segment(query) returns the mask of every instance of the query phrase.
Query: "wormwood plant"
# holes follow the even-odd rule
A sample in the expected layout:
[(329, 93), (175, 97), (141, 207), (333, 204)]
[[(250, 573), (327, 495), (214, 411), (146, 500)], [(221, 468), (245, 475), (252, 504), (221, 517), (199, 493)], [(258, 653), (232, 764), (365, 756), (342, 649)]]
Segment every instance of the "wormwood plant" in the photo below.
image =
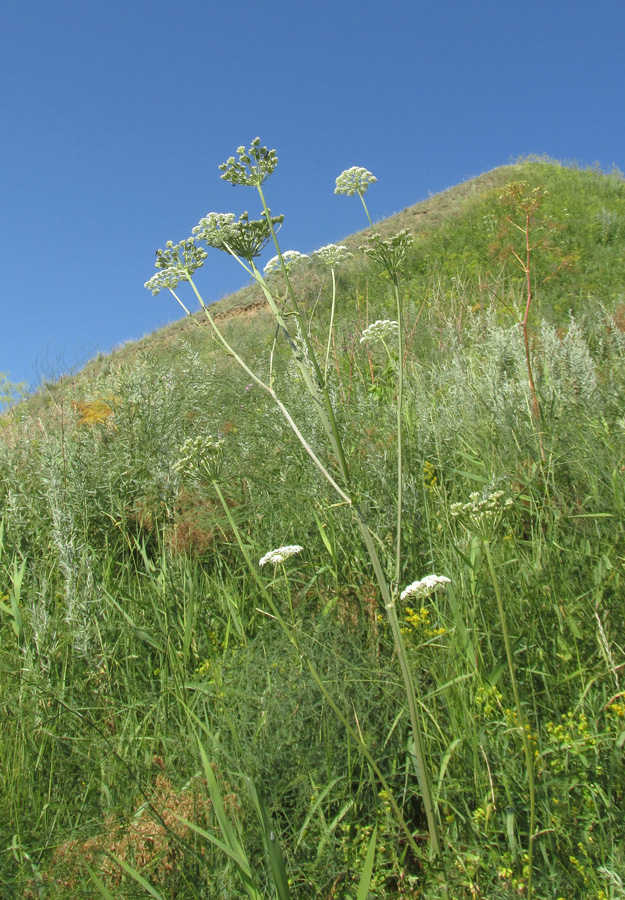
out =
[[(402, 434), (403, 372), (403, 305), (400, 287), (400, 274), (412, 242), (412, 235), (405, 230), (386, 241), (376, 234), (370, 236), (365, 252), (382, 266), (392, 283), (397, 311), (396, 337), (398, 354), (396, 439), (397, 443), (397, 503), (394, 578), (388, 578), (378, 550), (379, 538), (372, 530), (360, 506), (353, 484), (327, 380), (328, 349), (323, 367), (319, 362), (290, 278), (293, 257), (282, 252), (276, 235), (283, 216), (272, 216), (262, 187), (278, 165), (277, 153), (261, 145), (257, 137), (248, 149), (243, 146), (221, 166), (222, 178), (236, 185), (256, 188), (262, 205), (262, 218), (250, 221), (246, 212), (236, 222), (234, 214), (209, 213), (193, 230), (193, 236), (157, 252), (157, 273), (144, 285), (155, 294), (167, 287), (188, 315), (188, 310), (175, 292), (179, 282), (188, 282), (197, 297), (212, 335), (225, 352), (237, 362), (255, 384), (271, 397), (316, 468), (337, 495), (338, 503), (349, 508), (365, 545), (386, 612), (404, 684), (414, 746), (414, 763), (427, 820), (432, 856), (442, 865), (438, 815), (434, 802), (415, 685), (396, 608), (400, 590), (402, 546), (402, 485), (403, 481)], [(291, 352), (292, 358), (319, 418), (333, 458), (332, 468), (323, 462), (319, 453), (304, 435), (275, 389), (271, 376), (267, 382), (257, 375), (228, 341), (203, 300), (193, 280), (193, 275), (203, 264), (208, 252), (200, 244), (227, 252), (237, 261), (260, 287)], [(269, 241), (273, 241), (286, 289), (284, 299), (277, 295), (253, 261)], [(371, 223), (364, 199), (367, 187), (377, 179), (367, 170), (355, 167), (344, 172), (337, 180), (336, 193), (359, 194)], [(447, 887), (441, 882), (442, 896), (447, 897)], [(323, 685), (313, 671), (313, 677), (323, 691)], [(213, 486), (219, 491), (216, 479), (212, 478)], [(295, 640), (292, 631), (287, 630), (291, 640)], [(240, 541), (241, 548), (249, 562), (244, 546)], [(437, 589), (445, 582), (436, 581)], [(332, 340), (329, 332), (327, 348)]]

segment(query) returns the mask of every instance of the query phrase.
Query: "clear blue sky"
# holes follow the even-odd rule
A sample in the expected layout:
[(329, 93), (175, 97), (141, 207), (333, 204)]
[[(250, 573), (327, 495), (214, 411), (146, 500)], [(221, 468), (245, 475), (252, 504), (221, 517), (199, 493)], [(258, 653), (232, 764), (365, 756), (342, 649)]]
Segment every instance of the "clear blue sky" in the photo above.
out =
[[(306, 252), (342, 238), (367, 224), (358, 199), (333, 195), (335, 176), (352, 165), (366, 166), (379, 178), (367, 196), (372, 217), (382, 218), (468, 178), (529, 153), (625, 169), (625, 3), (621, 0), (385, 0), (314, 0), (149, 2), (145, 0), (4, 0), (0, 5), (1, 202), (0, 371), (31, 384), (179, 318), (178, 307), (167, 291), (154, 299), (142, 285), (154, 272), (154, 252), (169, 239), (180, 241), (208, 211), (260, 212), (254, 191), (221, 182), (217, 166), (255, 135), (278, 152), (280, 164), (266, 187), (273, 213), (284, 212), (283, 248)], [(213, 251), (197, 279), (207, 300), (216, 300), (245, 283), (245, 273), (224, 255)]]

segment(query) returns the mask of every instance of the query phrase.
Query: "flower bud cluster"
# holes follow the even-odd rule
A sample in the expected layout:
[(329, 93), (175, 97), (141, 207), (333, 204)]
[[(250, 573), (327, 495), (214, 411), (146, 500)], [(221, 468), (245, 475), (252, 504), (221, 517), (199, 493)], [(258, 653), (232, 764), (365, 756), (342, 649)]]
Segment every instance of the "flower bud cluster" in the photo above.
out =
[[(302, 254), (297, 251), (289, 250), (282, 254), (284, 265), (288, 274), (293, 269), (294, 264), (301, 260), (310, 258), (306, 254)], [(263, 269), (265, 276), (268, 276), (273, 273), (282, 270), (282, 265), (279, 256), (275, 256), (271, 259), (270, 259)]]
[(410, 598), (423, 599), (428, 597), (435, 593), (445, 591), (446, 585), (450, 583), (450, 579), (445, 576), (440, 576), (432, 574), (410, 584), (400, 595), (400, 599), (404, 601)]
[(361, 196), (365, 194), (370, 184), (377, 182), (377, 178), (369, 171), (362, 167), (358, 167), (354, 166), (344, 171), (337, 177), (336, 182), (335, 194), (343, 194), (351, 197), (357, 193)]
[[(233, 213), (222, 214), (212, 212), (202, 219), (192, 230), (195, 239), (204, 241), (208, 246), (234, 254), (250, 262), (260, 254), (271, 238), (271, 231), (267, 219), (250, 220), (246, 210), (236, 222)], [(272, 226), (281, 226), (285, 216), (271, 217)]]
[(360, 339), (360, 343), (376, 341), (384, 341), (389, 338), (394, 336), (398, 331), (398, 322), (391, 320), (378, 320), (363, 330), (362, 335)]
[(207, 254), (205, 250), (195, 245), (194, 238), (188, 238), (175, 245), (170, 241), (166, 242), (165, 249), (158, 249), (156, 255), (156, 267), (159, 271), (143, 285), (150, 290), (154, 296), (164, 289), (175, 289), (180, 281), (186, 281), (198, 268), (202, 266)]
[(452, 504), (450, 508), (451, 515), (459, 520), (470, 533), (475, 535), (485, 541), (491, 541), (504, 515), (513, 505), (513, 500), (509, 497), (505, 499), (505, 493), (502, 489), (481, 494), (475, 491), (469, 495), (469, 502), (464, 504), (460, 502)]
[(329, 244), (315, 251), (312, 255), (313, 260), (317, 261), (331, 268), (336, 268), (354, 255), (343, 245)]
[(406, 258), (408, 251), (414, 244), (414, 239), (412, 234), (408, 229), (404, 229), (388, 240), (382, 240), (379, 234), (373, 234), (368, 239), (368, 245), (361, 247), (365, 254), (371, 257), (383, 266), (391, 277), (397, 275)]
[(259, 566), (263, 566), (267, 564), (271, 564), (275, 566), (285, 562), (289, 558), (294, 555), (299, 554), (303, 549), (303, 547), (299, 545), (288, 545), (271, 551), (264, 555), (259, 561)]
[(180, 455), (173, 467), (175, 471), (183, 477), (194, 478), (200, 478), (207, 475), (211, 478), (216, 476), (219, 460), (224, 444), (223, 439), (216, 439), (211, 436), (200, 436), (186, 440), (180, 449)]
[(221, 178), (235, 185), (239, 185), (260, 187), (274, 171), (278, 163), (278, 158), (275, 150), (269, 150), (265, 147), (260, 145), (260, 138), (256, 137), (247, 152), (244, 145), (237, 148), (238, 162), (233, 155), (225, 163), (220, 165), (219, 169), (223, 172)]

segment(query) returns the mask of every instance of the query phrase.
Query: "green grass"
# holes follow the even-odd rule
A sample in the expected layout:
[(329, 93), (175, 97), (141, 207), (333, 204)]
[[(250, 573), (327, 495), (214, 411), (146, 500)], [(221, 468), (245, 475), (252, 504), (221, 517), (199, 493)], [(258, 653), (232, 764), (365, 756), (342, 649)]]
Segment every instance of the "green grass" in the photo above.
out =
[[(206, 332), (186, 321), (88, 366), (81, 377), (51, 385), (1, 418), (0, 465), (3, 532), (0, 542), (0, 835), (0, 885), (8, 898), (133, 897), (196, 898), (247, 896), (241, 865), (261, 895), (273, 896), (279, 882), (278, 841), (291, 897), (362, 898), (376, 830), (370, 897), (440, 897), (439, 867), (430, 862), (427, 821), (413, 765), (405, 689), (372, 565), (352, 516), (331, 491), (266, 394), (227, 358)], [(452, 516), (452, 504), (499, 485), (513, 501), (490, 547), (505, 614), (536, 784), (533, 897), (615, 899), (625, 896), (623, 607), (625, 480), (625, 320), (624, 305), (625, 184), (618, 175), (568, 168), (540, 160), (504, 167), (407, 210), (378, 227), (385, 238), (408, 226), (417, 238), (401, 283), (405, 315), (402, 555), (399, 589), (433, 571), (451, 578), (449, 589), (415, 605), (397, 603), (421, 717), (451, 899), (525, 896), (529, 819), (528, 776), (491, 569), (482, 543)], [(380, 346), (359, 344), (361, 331), (376, 319), (397, 317), (391, 282), (359, 253), (340, 271), (329, 386), (354, 492), (370, 524), (385, 575), (393, 582), (396, 562), (397, 442), (396, 370)], [(507, 307), (523, 312), (523, 272), (491, 251), (503, 214), (499, 198), (507, 182), (520, 180), (548, 191), (540, 212), (555, 243), (534, 258), (537, 284), (566, 256), (572, 261), (538, 287), (530, 325), (532, 361), (542, 418), (533, 416), (521, 331)], [(276, 327), (255, 287), (220, 305), (224, 334), (255, 371), (267, 376)], [(323, 464), (339, 477), (307, 392), (282, 341), (272, 353), (276, 389)], [(311, 318), (311, 345), (324, 357), (332, 289), (327, 275), (312, 262), (294, 269), (294, 289)], [(209, 482), (181, 477), (175, 466), (185, 439), (210, 435), (225, 440), (217, 482), (227, 509)], [(250, 570), (240, 544), (255, 563), (271, 548), (298, 543), (305, 549), (275, 571)], [(344, 241), (353, 251), (364, 242), (365, 233)], [(214, 841), (236, 849), (238, 862)]]

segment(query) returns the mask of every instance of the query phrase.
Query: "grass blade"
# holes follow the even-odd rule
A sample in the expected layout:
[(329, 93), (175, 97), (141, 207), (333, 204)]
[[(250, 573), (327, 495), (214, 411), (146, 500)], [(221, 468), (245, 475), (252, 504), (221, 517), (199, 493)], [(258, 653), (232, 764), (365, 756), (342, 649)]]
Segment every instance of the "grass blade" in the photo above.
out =
[(377, 823), (374, 827), (368, 847), (363, 870), (359, 883), (356, 900), (367, 900), (372, 876), (375, 856), (377, 833)]
[(135, 869), (126, 862), (113, 854), (110, 854), (111, 858), (137, 883), (143, 887), (155, 900), (164, 900), (163, 896)]
[(279, 842), (275, 831), (270, 820), (264, 801), (251, 779), (245, 778), (246, 782), (256, 809), (261, 826), (266, 847), (270, 870), (279, 900), (290, 900), (290, 893), (286, 869)]

